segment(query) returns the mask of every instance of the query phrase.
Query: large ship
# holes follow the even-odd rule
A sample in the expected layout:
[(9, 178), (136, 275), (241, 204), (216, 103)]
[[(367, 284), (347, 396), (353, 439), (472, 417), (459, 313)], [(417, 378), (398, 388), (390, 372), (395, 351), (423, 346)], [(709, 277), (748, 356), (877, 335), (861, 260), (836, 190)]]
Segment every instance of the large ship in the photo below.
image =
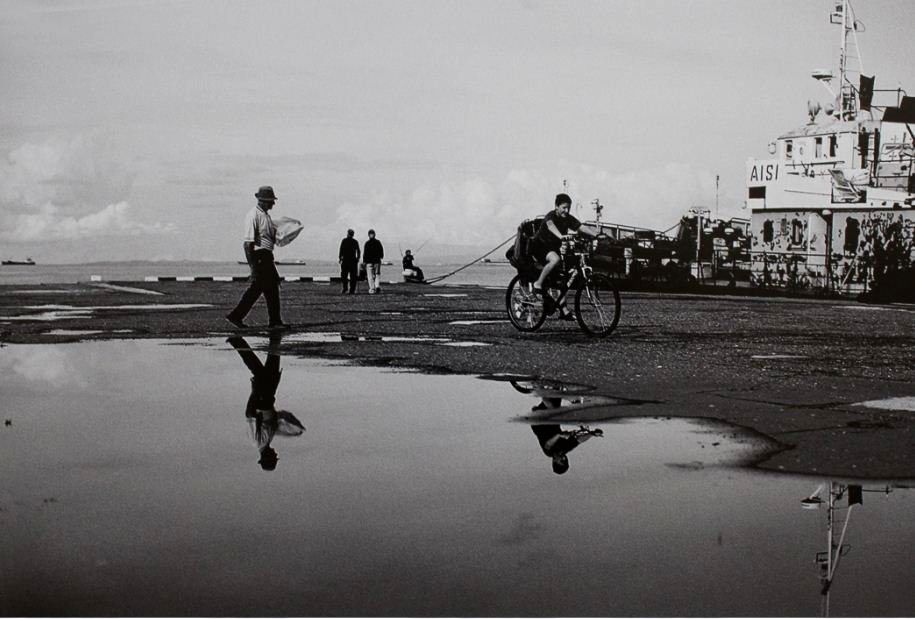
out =
[(23, 261), (11, 260), (4, 260), (0, 262), (4, 266), (34, 266), (36, 263), (29, 257)]
[(857, 33), (862, 29), (848, 0), (836, 0), (829, 18), (841, 31), (837, 76), (825, 70), (812, 73), (833, 96), (827, 103), (808, 102), (808, 123), (785, 133), (769, 144), (769, 159), (748, 159), (746, 166), (747, 205), (751, 212), (751, 278), (756, 285), (857, 294), (874, 289), (910, 286), (915, 247), (915, 172), (912, 165), (915, 158), (915, 100), (901, 88), (889, 90), (875, 88), (875, 78), (852, 66), (857, 58)]

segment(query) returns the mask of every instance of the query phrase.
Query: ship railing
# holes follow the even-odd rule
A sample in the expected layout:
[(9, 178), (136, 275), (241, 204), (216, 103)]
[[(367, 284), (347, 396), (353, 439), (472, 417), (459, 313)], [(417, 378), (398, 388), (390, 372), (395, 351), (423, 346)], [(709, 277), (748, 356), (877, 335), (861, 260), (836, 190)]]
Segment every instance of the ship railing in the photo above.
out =
[(755, 250), (750, 252), (750, 281), (760, 287), (768, 287), (801, 290), (820, 290), (838, 293), (855, 294), (869, 290), (873, 282), (873, 266), (870, 260), (857, 256), (849, 256), (839, 253), (830, 254), (813, 252), (785, 250), (781, 251)]

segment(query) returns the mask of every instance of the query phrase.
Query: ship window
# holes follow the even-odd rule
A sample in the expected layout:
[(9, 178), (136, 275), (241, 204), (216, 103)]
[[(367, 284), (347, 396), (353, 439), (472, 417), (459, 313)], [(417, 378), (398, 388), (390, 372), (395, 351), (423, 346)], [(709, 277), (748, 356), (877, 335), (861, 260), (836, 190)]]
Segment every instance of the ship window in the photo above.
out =
[(772, 220), (766, 220), (763, 225), (763, 241), (767, 243), (772, 243), (774, 236), (774, 229)]
[(798, 219), (792, 219), (791, 236), (792, 245), (796, 247), (804, 244), (804, 229), (803, 222)]
[(785, 142), (785, 159), (791, 159), (793, 155), (793, 143), (790, 139)]
[(832, 134), (829, 138), (829, 157), (836, 157), (837, 153), (837, 136)]
[(822, 137), (817, 137), (815, 140), (815, 158), (822, 158), (823, 154), (823, 144)]
[(766, 195), (766, 189), (765, 185), (760, 187), (749, 187), (748, 198), (751, 199), (765, 199)]

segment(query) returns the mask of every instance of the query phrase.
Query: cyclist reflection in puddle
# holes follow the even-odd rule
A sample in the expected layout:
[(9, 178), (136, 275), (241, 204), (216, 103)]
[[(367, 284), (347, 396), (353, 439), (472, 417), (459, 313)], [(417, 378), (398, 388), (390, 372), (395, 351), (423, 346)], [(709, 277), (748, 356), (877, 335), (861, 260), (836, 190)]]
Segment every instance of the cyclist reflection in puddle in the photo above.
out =
[(281, 376), (279, 346), (281, 339), (281, 333), (270, 337), (266, 361), (262, 363), (243, 337), (235, 336), (227, 339), (239, 355), (252, 374), (251, 383), (251, 393), (247, 402), (245, 414), (252, 437), (258, 448), (260, 456), (258, 462), (265, 471), (275, 470), (279, 458), (271, 443), (275, 435), (288, 436), (300, 436), (305, 430), (304, 426), (291, 412), (274, 408), (275, 396)]
[[(561, 475), (568, 471), (569, 467), (568, 453), (593, 436), (603, 437), (603, 431), (599, 429), (592, 429), (583, 425), (573, 430), (563, 430), (558, 423), (536, 423), (530, 427), (538, 440), (545, 455), (551, 458), (554, 473)], [(534, 412), (561, 408), (562, 398), (558, 397), (543, 397), (540, 403), (532, 408)]]

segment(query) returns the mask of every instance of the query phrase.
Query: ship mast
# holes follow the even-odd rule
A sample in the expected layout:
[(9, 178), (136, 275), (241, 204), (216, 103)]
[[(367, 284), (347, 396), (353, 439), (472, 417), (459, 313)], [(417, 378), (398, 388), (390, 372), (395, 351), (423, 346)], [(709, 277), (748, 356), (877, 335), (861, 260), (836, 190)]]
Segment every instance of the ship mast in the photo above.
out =
[(845, 120), (853, 119), (857, 112), (857, 104), (854, 86), (847, 77), (848, 69), (848, 36), (850, 32), (854, 33), (856, 26), (849, 0), (838, 0), (834, 11), (830, 16), (830, 23), (841, 24), (839, 70), (839, 88), (836, 97), (836, 108), (839, 112), (839, 118)]

